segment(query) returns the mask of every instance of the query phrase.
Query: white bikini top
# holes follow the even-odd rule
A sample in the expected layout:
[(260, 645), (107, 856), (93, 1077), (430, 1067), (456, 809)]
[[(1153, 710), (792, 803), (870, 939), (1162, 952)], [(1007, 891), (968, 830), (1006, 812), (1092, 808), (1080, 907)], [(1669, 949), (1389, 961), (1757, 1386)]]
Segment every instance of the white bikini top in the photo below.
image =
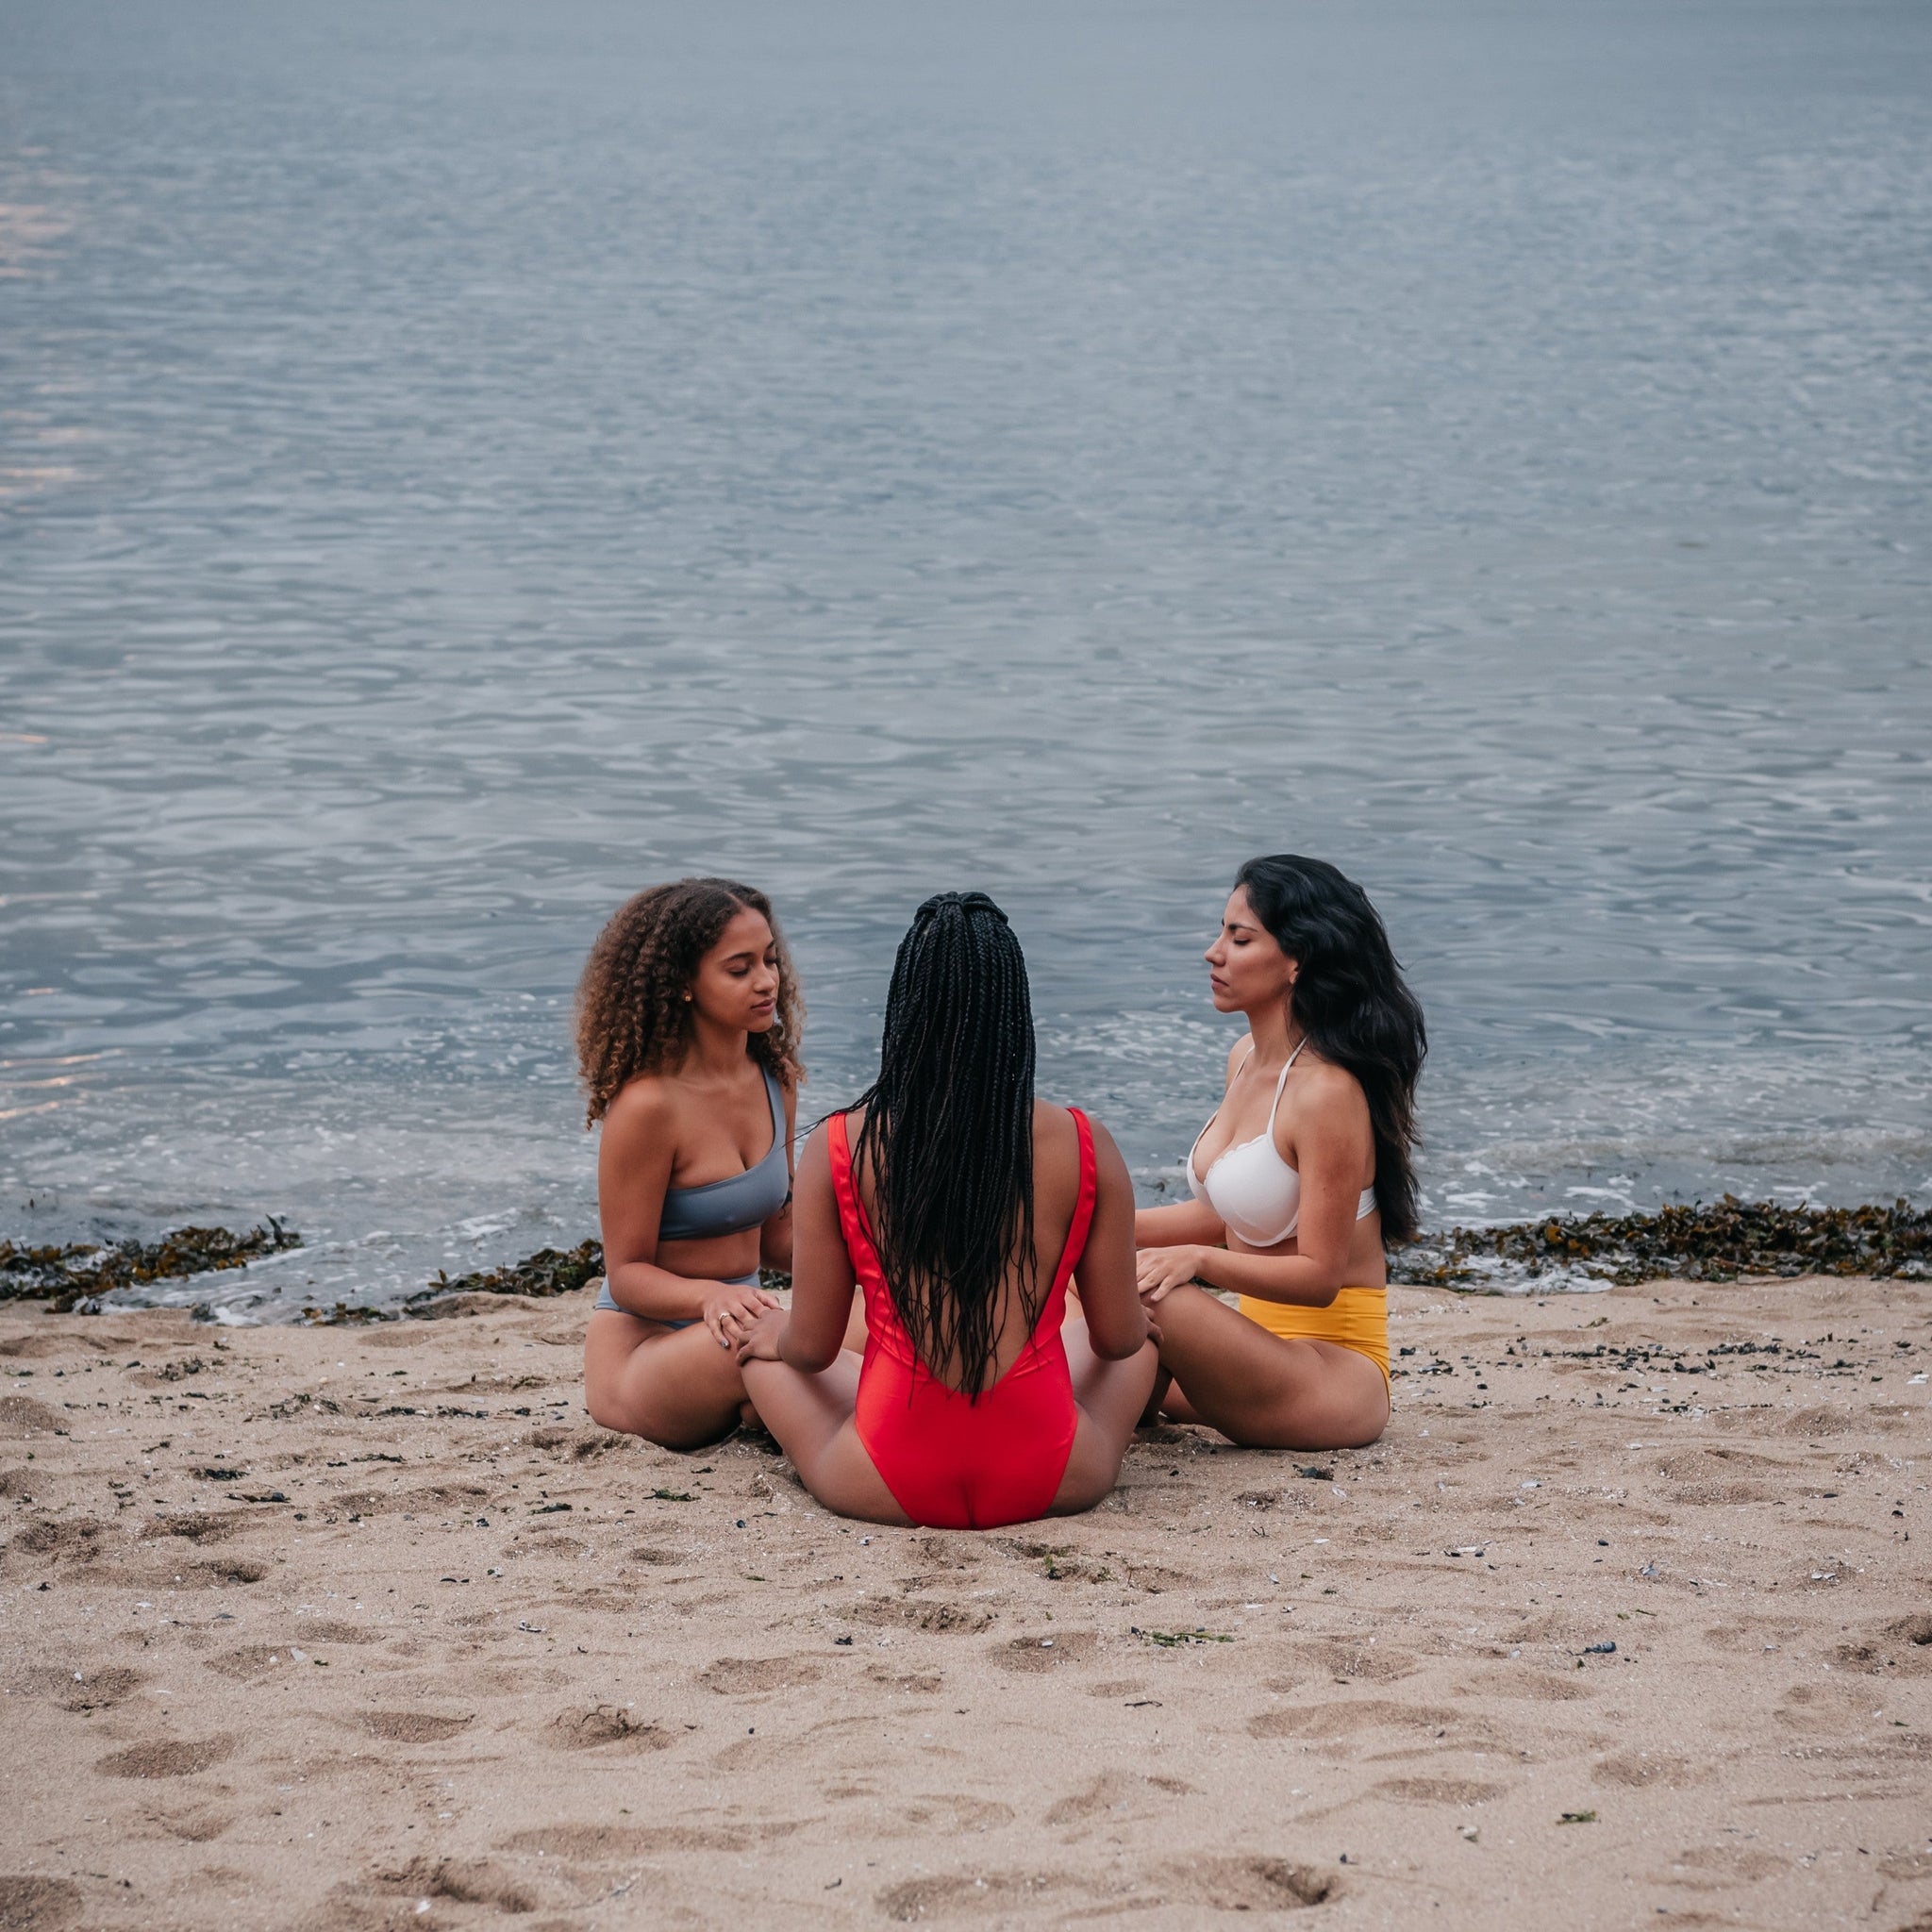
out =
[[(1276, 1245), (1295, 1234), (1299, 1217), (1300, 1176), (1278, 1153), (1273, 1137), (1275, 1116), (1288, 1074), (1306, 1042), (1306, 1038), (1291, 1051), (1277, 1081), (1266, 1127), (1261, 1135), (1223, 1151), (1203, 1177), (1196, 1174), (1193, 1158), (1200, 1140), (1220, 1111), (1210, 1116), (1190, 1151), (1186, 1171), (1193, 1196), (1209, 1204), (1226, 1226), (1251, 1246), (1264, 1248)], [(1376, 1196), (1372, 1185), (1358, 1196), (1357, 1221), (1376, 1211)]]

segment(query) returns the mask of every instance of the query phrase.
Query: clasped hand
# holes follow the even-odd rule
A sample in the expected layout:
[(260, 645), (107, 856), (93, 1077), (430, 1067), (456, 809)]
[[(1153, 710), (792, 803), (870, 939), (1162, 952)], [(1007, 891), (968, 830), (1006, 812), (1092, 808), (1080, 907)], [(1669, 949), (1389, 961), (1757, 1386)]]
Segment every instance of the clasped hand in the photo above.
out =
[(1136, 1257), (1138, 1286), (1143, 1305), (1150, 1307), (1159, 1303), (1174, 1287), (1188, 1283), (1198, 1275), (1207, 1250), (1197, 1243), (1141, 1249)]
[(719, 1282), (708, 1287), (701, 1304), (701, 1319), (721, 1348), (737, 1349), (769, 1313), (782, 1310), (775, 1295), (757, 1286)]
[(778, 1341), (788, 1318), (788, 1310), (774, 1304), (760, 1315), (742, 1335), (737, 1345), (737, 1358), (741, 1364), (753, 1360), (777, 1361), (781, 1359)]

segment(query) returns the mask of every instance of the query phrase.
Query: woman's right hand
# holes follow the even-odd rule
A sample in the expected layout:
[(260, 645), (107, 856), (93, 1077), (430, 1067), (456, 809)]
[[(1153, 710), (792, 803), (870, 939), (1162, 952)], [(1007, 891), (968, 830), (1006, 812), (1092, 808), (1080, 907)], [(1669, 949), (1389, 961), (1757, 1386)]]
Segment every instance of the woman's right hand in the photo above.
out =
[(781, 1306), (774, 1294), (757, 1286), (719, 1282), (708, 1285), (701, 1305), (701, 1319), (721, 1348), (735, 1350), (767, 1311)]
[(738, 1359), (741, 1364), (753, 1360), (778, 1361), (783, 1359), (779, 1346), (789, 1317), (788, 1310), (775, 1307), (766, 1310), (739, 1345)]

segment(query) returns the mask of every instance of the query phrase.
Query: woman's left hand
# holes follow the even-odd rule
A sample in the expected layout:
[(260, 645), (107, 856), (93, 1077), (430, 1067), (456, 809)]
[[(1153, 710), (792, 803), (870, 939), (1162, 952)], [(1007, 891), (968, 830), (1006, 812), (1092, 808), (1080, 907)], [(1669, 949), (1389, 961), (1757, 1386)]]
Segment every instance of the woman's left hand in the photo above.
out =
[(1181, 1245), (1142, 1249), (1137, 1256), (1138, 1285), (1143, 1304), (1150, 1307), (1158, 1304), (1175, 1287), (1192, 1281), (1199, 1273), (1206, 1250), (1198, 1244)]
[(749, 1328), (738, 1347), (737, 1359), (741, 1364), (753, 1360), (777, 1361), (781, 1359), (778, 1343), (789, 1317), (789, 1309), (775, 1306), (767, 1309)]

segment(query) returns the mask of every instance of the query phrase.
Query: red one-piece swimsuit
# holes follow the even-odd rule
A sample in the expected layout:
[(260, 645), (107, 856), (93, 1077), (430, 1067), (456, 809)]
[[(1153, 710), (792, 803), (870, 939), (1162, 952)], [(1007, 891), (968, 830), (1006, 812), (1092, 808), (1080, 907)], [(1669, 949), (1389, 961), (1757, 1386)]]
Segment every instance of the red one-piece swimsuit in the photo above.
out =
[(975, 1402), (939, 1380), (920, 1358), (898, 1315), (854, 1182), (846, 1116), (838, 1112), (827, 1122), (830, 1164), (845, 1245), (865, 1299), (868, 1337), (854, 1417), (858, 1433), (889, 1490), (914, 1523), (932, 1527), (985, 1529), (1035, 1519), (1047, 1513), (1062, 1479), (1074, 1440), (1077, 1415), (1061, 1332), (1068, 1286), (1084, 1250), (1095, 1205), (1096, 1171), (1091, 1125), (1079, 1109), (1071, 1109), (1079, 1138), (1079, 1184), (1075, 1208), (1060, 1260), (1033, 1332), (1016, 1360)]

